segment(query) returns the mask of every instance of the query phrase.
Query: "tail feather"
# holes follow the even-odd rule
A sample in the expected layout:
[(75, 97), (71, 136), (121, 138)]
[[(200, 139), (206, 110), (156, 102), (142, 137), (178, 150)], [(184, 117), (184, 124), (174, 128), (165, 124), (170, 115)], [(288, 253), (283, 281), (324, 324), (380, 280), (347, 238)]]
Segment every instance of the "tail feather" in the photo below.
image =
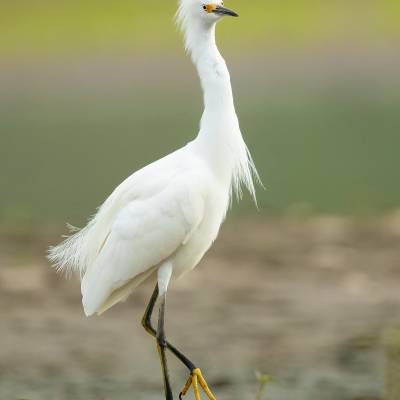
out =
[(99, 208), (97, 212), (88, 223), (85, 227), (81, 229), (68, 225), (69, 230), (71, 235), (66, 237), (64, 241), (58, 245), (50, 248), (48, 254), (48, 258), (57, 270), (69, 274), (77, 271), (82, 279), (87, 269), (95, 260), (102, 248), (108, 236), (116, 214), (120, 208), (123, 201), (122, 183)]
[(69, 236), (61, 243), (59, 245), (50, 247), (48, 253), (48, 258), (50, 261), (59, 272), (64, 272), (67, 274), (74, 272), (79, 272), (82, 277), (87, 267), (87, 251), (85, 251), (85, 244), (87, 235), (90, 228), (90, 222), (89, 225), (84, 228), (79, 230), (74, 227), (68, 226), (69, 230), (74, 233)]

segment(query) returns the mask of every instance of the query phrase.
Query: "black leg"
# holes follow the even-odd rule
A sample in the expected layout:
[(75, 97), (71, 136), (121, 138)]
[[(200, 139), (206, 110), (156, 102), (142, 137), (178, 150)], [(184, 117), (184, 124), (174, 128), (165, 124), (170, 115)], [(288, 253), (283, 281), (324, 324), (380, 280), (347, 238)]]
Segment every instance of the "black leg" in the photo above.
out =
[[(145, 329), (148, 333), (154, 337), (157, 337), (157, 332), (153, 327), (151, 322), (151, 318), (154, 308), (156, 302), (159, 294), (158, 286), (157, 283), (154, 290), (144, 315), (142, 319), (142, 324)], [(195, 370), (196, 366), (183, 354), (172, 345), (165, 339), (165, 344), (167, 349), (179, 359), (191, 372)]]
[(159, 353), (164, 382), (164, 385), (166, 400), (173, 400), (173, 397), (169, 379), (166, 355), (166, 347), (167, 347), (166, 343), (164, 326), (165, 312), (166, 295), (164, 293), (161, 303), (159, 311), (158, 327), (156, 336), (157, 342), (157, 348)]
[(148, 333), (157, 339), (157, 347), (159, 352), (163, 374), (166, 397), (167, 400), (173, 400), (168, 373), (165, 349), (167, 349), (175, 355), (190, 371), (190, 376), (179, 395), (180, 400), (186, 395), (192, 385), (196, 399), (200, 399), (199, 388), (199, 384), (210, 400), (217, 400), (209, 388), (200, 370), (184, 355), (166, 340), (164, 328), (165, 306), (165, 295), (163, 296), (160, 307), (158, 325), (157, 330), (154, 329), (151, 322), (151, 319), (155, 304), (159, 296), (159, 290), (157, 284), (142, 319), (142, 325)]
[(156, 330), (152, 327), (151, 318), (153, 313), (154, 307), (158, 297), (159, 292), (158, 288), (158, 284), (156, 284), (156, 286), (153, 292), (142, 319), (142, 325), (144, 328), (151, 336), (156, 337)]

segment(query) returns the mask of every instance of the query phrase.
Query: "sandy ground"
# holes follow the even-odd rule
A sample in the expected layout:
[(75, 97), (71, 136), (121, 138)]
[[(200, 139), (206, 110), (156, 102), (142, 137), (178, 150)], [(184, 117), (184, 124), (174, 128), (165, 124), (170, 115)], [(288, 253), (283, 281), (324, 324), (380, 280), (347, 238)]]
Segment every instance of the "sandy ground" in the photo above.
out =
[[(283, 400), (362, 400), (383, 399), (384, 387), (385, 353), (381, 343), (382, 332), (400, 321), (400, 213), (383, 218), (358, 221), (334, 217), (269, 220), (239, 220), (226, 224), (216, 244), (196, 270), (171, 286), (168, 303), (167, 332), (170, 340), (192, 357), (203, 370), (218, 399), (254, 400), (256, 388), (254, 369), (274, 375), (276, 382), (267, 388), (264, 399)], [(116, 307), (102, 317), (85, 318), (81, 309), (79, 285), (76, 279), (65, 280), (50, 269), (43, 255), (47, 245), (58, 240), (52, 236), (0, 237), (0, 399), (53, 400), (163, 399), (155, 342), (141, 329), (140, 320), (152, 287), (144, 285), (124, 304)], [(185, 369), (170, 356), (170, 363), (174, 392), (178, 393), (187, 376)]]

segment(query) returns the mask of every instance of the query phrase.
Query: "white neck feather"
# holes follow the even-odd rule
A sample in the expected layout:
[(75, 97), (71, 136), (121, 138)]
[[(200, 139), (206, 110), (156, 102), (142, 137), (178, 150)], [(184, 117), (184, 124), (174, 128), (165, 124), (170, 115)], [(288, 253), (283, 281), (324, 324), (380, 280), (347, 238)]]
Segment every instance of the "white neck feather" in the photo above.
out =
[(241, 197), (241, 184), (245, 185), (256, 202), (253, 174), (259, 180), (253, 161), (244, 141), (240, 129), (235, 109), (229, 72), (225, 62), (218, 49), (215, 40), (215, 23), (211, 24), (180, 18), (185, 37), (185, 47), (190, 54), (199, 74), (204, 98), (204, 110), (201, 120), (199, 134), (193, 143), (212, 168), (217, 177), (229, 186), (230, 190)]

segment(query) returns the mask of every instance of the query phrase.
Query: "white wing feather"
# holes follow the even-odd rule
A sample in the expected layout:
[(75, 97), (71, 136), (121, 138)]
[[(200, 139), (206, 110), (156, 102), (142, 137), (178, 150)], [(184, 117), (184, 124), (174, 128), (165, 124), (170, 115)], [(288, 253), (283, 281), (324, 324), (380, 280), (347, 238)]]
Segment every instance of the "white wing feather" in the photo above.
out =
[(115, 290), (125, 285), (131, 280), (158, 265), (169, 257), (182, 245), (187, 241), (190, 234), (201, 221), (202, 217), (202, 205), (192, 203), (188, 214), (189, 195), (190, 191), (184, 184), (179, 188), (180, 183), (172, 182), (162, 193), (145, 200), (136, 200), (128, 204), (118, 213), (107, 239), (94, 263), (87, 270), (82, 280), (81, 287), (85, 312), (88, 316), (97, 311)]
[(184, 152), (175, 152), (135, 173), (121, 184), (110, 196), (100, 208), (98, 212), (85, 228), (74, 234), (58, 246), (51, 249), (49, 257), (60, 270), (78, 270), (82, 278), (81, 288), (85, 312), (88, 316), (102, 309), (112, 293), (138, 277), (143, 278), (130, 287), (130, 292), (161, 263), (187, 242), (203, 218), (204, 204), (200, 186), (196, 182), (196, 174), (193, 170), (193, 159), (189, 160), (191, 168), (185, 168), (186, 158)]

